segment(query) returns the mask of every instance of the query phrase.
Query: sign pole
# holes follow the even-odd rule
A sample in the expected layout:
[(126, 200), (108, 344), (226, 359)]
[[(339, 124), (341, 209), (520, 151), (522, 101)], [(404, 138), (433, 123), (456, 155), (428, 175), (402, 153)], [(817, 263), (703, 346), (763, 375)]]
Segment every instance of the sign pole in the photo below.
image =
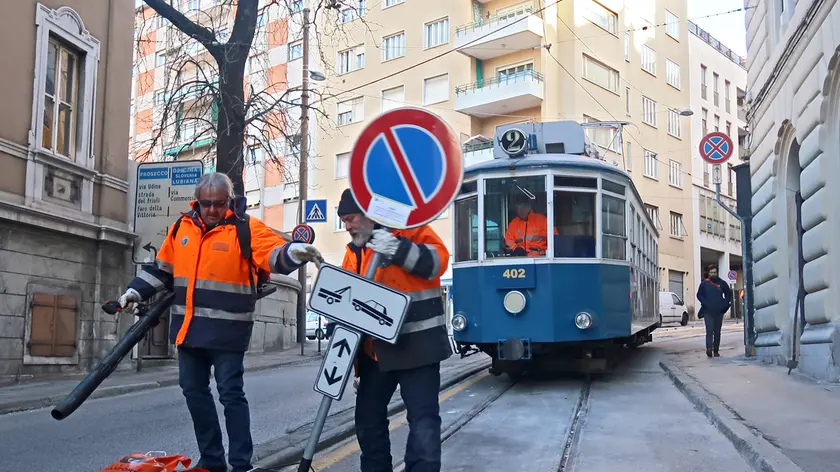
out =
[[(315, 452), (333, 399), (324, 395), (321, 400), (311, 434), (303, 453), (303, 456), (299, 464), (298, 472), (309, 472)], [(382, 257), (380, 253), (374, 252), (364, 277), (370, 280), (373, 280)], [(342, 380), (346, 384), (348, 378)]]

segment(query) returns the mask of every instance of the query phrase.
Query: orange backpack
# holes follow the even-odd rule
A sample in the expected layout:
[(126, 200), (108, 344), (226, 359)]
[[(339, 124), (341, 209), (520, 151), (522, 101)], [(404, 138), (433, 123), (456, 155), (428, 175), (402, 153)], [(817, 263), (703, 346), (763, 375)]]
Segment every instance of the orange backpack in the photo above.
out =
[(190, 467), (191, 459), (183, 455), (159, 456), (154, 456), (152, 451), (145, 454), (141, 453), (133, 453), (123, 457), (116, 462), (101, 470), (100, 472), (206, 472), (210, 472), (205, 469), (177, 469), (182, 463), (184, 467)]

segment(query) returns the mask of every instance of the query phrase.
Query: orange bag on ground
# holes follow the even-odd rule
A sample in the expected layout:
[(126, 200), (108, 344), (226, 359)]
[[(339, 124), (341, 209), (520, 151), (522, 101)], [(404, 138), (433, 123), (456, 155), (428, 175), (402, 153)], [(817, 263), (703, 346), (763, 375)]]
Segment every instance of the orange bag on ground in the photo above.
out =
[(196, 468), (190, 469), (177, 469), (182, 463), (184, 467), (189, 467), (191, 460), (190, 458), (182, 455), (153, 455), (152, 451), (145, 454), (141, 453), (133, 453), (123, 457), (116, 462), (101, 470), (100, 472), (210, 472), (205, 469)]

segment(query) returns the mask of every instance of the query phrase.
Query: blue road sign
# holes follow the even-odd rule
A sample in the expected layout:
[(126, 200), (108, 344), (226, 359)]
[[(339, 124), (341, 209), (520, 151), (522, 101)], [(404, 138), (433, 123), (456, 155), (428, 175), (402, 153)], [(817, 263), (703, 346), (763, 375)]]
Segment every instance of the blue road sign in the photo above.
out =
[(702, 158), (712, 164), (720, 164), (728, 160), (732, 154), (733, 150), (733, 144), (731, 138), (723, 132), (710, 132), (700, 140), (699, 150)]
[(327, 222), (327, 214), (326, 210), (327, 206), (327, 200), (305, 200), (305, 222), (310, 223), (316, 223)]

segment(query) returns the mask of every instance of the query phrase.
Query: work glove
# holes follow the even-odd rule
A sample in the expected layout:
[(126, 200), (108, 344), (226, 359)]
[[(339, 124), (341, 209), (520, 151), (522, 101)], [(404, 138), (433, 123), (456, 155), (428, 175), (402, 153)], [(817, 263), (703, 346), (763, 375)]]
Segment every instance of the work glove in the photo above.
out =
[(142, 297), (136, 290), (132, 288), (128, 288), (124, 294), (119, 298), (118, 302), (123, 312), (131, 314), (137, 314), (137, 303), (142, 301)]
[(382, 229), (375, 229), (372, 233), (372, 237), (366, 246), (376, 252), (389, 257), (393, 257), (396, 253), (400, 245), (400, 240), (389, 231)]
[(287, 253), (290, 259), (294, 264), (299, 265), (308, 262), (321, 262), (323, 259), (321, 253), (313, 246), (307, 243), (291, 242), (288, 248)]

